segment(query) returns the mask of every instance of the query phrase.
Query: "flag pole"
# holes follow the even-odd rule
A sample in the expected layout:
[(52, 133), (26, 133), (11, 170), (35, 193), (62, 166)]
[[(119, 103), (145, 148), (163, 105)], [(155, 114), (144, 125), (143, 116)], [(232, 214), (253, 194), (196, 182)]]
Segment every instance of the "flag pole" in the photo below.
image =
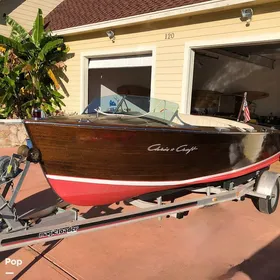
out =
[(238, 122), (240, 119), (240, 117), (243, 110), (244, 105), (244, 101), (245, 101), (247, 96), (247, 92), (244, 92), (244, 96), (242, 102), (239, 112), (237, 120)]

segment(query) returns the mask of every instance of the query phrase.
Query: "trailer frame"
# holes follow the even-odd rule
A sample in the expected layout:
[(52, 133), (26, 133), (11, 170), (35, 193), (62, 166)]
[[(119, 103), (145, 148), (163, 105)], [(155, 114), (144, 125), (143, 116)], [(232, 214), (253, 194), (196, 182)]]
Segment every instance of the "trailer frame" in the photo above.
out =
[[(0, 188), (4, 186), (0, 198), (0, 251), (4, 251), (18, 248), (38, 243), (46, 242), (64, 238), (88, 232), (145, 220), (152, 218), (161, 218), (165, 216), (171, 216), (177, 218), (181, 218), (192, 209), (196, 209), (228, 201), (238, 201), (243, 200), (247, 197), (251, 197), (258, 210), (264, 213), (269, 214), (273, 213), (277, 208), (279, 197), (279, 174), (267, 170), (267, 168), (233, 179), (204, 186), (190, 186), (178, 189), (144, 195), (140, 197), (130, 199), (126, 201), (140, 210), (127, 213), (112, 214), (105, 216), (86, 219), (79, 214), (77, 209), (73, 208), (64, 209), (58, 206), (54, 206), (53, 210), (47, 215), (41, 218), (38, 223), (30, 223), (26, 217), (17, 215), (15, 202), (22, 185), (30, 166), (31, 162), (24, 157), (18, 154), (13, 154), (10, 159), (10, 163), (6, 176), (0, 176)], [(204, 197), (189, 199), (177, 202), (164, 203), (162, 197), (169, 193), (175, 193), (185, 190), (198, 193), (205, 193)], [(11, 172), (13, 161), (17, 161), (19, 168), (15, 171), (13, 176), (9, 175), (9, 171)], [(152, 202), (147, 201), (148, 197), (156, 199)], [(17, 177), (19, 180), (14, 188), (14, 181)], [(8, 192), (11, 192), (10, 200), (7, 199)]]

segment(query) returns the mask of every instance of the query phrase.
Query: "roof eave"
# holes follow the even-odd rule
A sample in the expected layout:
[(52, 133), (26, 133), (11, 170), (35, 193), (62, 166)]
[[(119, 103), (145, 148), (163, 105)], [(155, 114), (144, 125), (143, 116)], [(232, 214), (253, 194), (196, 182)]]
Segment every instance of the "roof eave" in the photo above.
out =
[(160, 11), (123, 18), (112, 20), (96, 23), (63, 29), (53, 31), (54, 34), (66, 36), (67, 35), (73, 35), (82, 33), (95, 31), (103, 29), (117, 27), (134, 24), (137, 24), (149, 21), (158, 20), (166, 18), (187, 15), (200, 12), (219, 9), (224, 8), (229, 8), (229, 7), (247, 3), (254, 3), (258, 0), (211, 0), (213, 1), (199, 3)]

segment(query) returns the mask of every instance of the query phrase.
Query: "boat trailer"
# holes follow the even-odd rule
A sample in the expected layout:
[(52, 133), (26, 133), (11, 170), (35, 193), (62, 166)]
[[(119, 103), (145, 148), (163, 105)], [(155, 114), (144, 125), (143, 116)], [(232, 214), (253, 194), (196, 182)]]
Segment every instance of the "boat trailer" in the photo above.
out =
[[(34, 221), (28, 213), (18, 216), (15, 202), (25, 177), (32, 162), (38, 162), (38, 153), (34, 150), (20, 147), (17, 154), (13, 154), (11, 157), (5, 156), (0, 157), (0, 187), (1, 191), (0, 198), (0, 251), (4, 251), (40, 243), (61, 239), (83, 233), (158, 217), (160, 219), (165, 216), (171, 216), (177, 218), (181, 218), (190, 210), (212, 205), (228, 201), (238, 201), (243, 200), (247, 197), (251, 198), (254, 204), (259, 211), (267, 214), (273, 213), (277, 208), (279, 196), (279, 174), (268, 171), (268, 168), (256, 171), (250, 174), (230, 180), (216, 183), (208, 185), (188, 187), (145, 195), (128, 201), (132, 205), (136, 206), (139, 210), (127, 213), (112, 214), (105, 216), (86, 219), (78, 213), (78, 209), (73, 208), (62, 201), (46, 214), (46, 213)], [(177, 202), (172, 201), (167, 203), (161, 199), (166, 195), (175, 194), (184, 191), (202, 193), (206, 195), (198, 198), (184, 200)]]

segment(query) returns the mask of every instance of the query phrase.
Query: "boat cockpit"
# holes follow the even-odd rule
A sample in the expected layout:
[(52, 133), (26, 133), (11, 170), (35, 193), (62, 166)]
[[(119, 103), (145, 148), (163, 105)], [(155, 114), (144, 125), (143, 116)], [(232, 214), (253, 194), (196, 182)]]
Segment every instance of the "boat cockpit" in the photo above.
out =
[(256, 131), (254, 127), (248, 124), (227, 119), (217, 117), (198, 115), (192, 115), (179, 113), (179, 107), (177, 103), (165, 100), (143, 96), (113, 94), (115, 95), (108, 95), (101, 98), (95, 99), (87, 106), (83, 113), (84, 114), (96, 114), (97, 118), (100, 116), (111, 118), (123, 119), (127, 121), (138, 118), (145, 119), (149, 125), (149, 119), (152, 123), (157, 122), (172, 127), (208, 127), (216, 128), (218, 131), (236, 129), (242, 132), (251, 132)]

